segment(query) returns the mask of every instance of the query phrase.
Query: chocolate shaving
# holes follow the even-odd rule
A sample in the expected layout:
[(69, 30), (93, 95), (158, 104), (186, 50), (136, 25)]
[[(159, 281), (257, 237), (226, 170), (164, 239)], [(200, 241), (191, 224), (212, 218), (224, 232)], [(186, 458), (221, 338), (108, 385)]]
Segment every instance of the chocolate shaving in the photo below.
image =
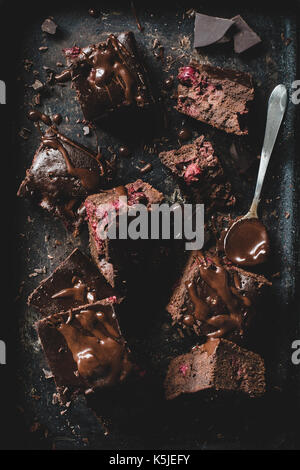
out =
[(43, 22), (43, 23), (41, 27), (42, 31), (52, 35), (55, 35), (57, 30), (57, 26), (54, 22), (54, 21), (49, 18)]

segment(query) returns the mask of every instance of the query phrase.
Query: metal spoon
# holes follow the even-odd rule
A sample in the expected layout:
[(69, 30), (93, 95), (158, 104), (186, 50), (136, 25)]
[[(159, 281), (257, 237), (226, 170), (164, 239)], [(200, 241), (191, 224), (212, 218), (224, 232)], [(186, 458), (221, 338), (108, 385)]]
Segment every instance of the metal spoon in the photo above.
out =
[[(260, 163), (255, 191), (252, 203), (248, 212), (231, 226), (224, 239), (224, 247), (227, 257), (238, 264), (245, 265), (251, 265), (258, 264), (265, 256), (260, 256), (255, 248), (255, 243), (251, 239), (251, 229), (248, 234), (244, 228), (243, 235), (249, 240), (240, 240), (241, 246), (246, 243), (249, 254), (248, 263), (244, 256), (238, 256), (232, 259), (232, 247), (235, 251), (239, 249), (237, 229), (237, 225), (246, 219), (258, 219), (257, 208), (260, 201), (260, 196), (266, 172), (272, 152), (285, 111), (287, 104), (287, 91), (285, 85), (281, 84), (275, 87), (271, 94), (269, 99), (265, 135), (261, 154)], [(268, 243), (267, 235), (263, 224), (257, 220), (251, 227), (255, 229), (252, 235), (258, 236), (258, 224), (265, 230), (266, 246)], [(231, 240), (234, 240), (235, 247), (229, 246)], [(253, 243), (252, 252), (250, 248), (251, 240)], [(263, 244), (258, 241), (257, 248)], [(251, 252), (254, 257), (251, 262)], [(235, 237), (233, 237), (233, 229), (235, 233)]]

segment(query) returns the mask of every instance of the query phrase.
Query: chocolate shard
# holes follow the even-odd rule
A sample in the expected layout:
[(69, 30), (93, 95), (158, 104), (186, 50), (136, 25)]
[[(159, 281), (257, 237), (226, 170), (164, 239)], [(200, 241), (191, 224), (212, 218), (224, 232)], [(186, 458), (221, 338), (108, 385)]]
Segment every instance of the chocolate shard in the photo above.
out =
[(167, 400), (171, 400), (183, 395), (189, 395), (205, 391), (212, 393), (221, 392), (238, 392), (246, 394), (252, 398), (262, 396), (265, 392), (266, 387), (265, 380), (265, 368), (263, 359), (257, 354), (240, 347), (232, 342), (222, 339), (208, 341), (200, 346), (196, 346), (188, 353), (174, 358), (170, 363), (164, 385)]
[(35, 308), (45, 316), (63, 311), (103, 299), (111, 300), (112, 303), (119, 300), (116, 293), (106, 281), (92, 261), (77, 248), (53, 271), (53, 273), (42, 281), (39, 285), (31, 294), (28, 299), (28, 305)]
[(194, 47), (204, 47), (221, 41), (223, 42), (225, 36), (228, 30), (234, 25), (234, 21), (229, 19), (222, 18), (210, 16), (198, 13), (195, 14), (194, 37)]
[(240, 15), (238, 15), (231, 19), (235, 24), (236, 31), (234, 34), (234, 49), (236, 53), (241, 53), (261, 42), (260, 38), (249, 26)]

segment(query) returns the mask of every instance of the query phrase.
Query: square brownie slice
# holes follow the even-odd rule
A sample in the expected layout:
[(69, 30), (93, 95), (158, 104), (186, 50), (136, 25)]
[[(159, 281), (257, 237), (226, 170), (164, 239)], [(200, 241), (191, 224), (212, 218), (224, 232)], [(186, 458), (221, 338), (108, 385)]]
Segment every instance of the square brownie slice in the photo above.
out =
[(198, 251), (191, 253), (178, 283), (175, 287), (170, 300), (166, 308), (170, 314), (174, 324), (178, 324), (184, 329), (193, 329), (197, 335), (213, 338), (225, 337), (241, 343), (245, 335), (258, 306), (259, 300), (265, 288), (272, 284), (263, 276), (247, 271), (226, 262), (225, 258), (218, 257), (214, 252), (207, 251), (203, 253)]
[(129, 349), (121, 333), (113, 305), (106, 305), (100, 300), (99, 302), (72, 309), (67, 312), (56, 313), (40, 320), (36, 324), (38, 335), (59, 392), (65, 397), (71, 398), (73, 394), (83, 393), (88, 394), (107, 387), (116, 386), (125, 381), (132, 368)]
[(235, 198), (231, 192), (231, 184), (225, 178), (223, 169), (219, 159), (215, 154), (212, 144), (202, 135), (190, 144), (184, 145), (177, 149), (161, 152), (159, 157), (163, 164), (169, 168), (174, 175), (184, 180), (185, 184), (191, 187), (197, 202), (205, 202), (207, 210), (214, 208), (227, 206), (230, 207), (235, 204)]
[(116, 35), (110, 34), (106, 41), (82, 48), (75, 46), (64, 51), (78, 99), (86, 121), (95, 121), (122, 109), (130, 107), (143, 108), (154, 103), (146, 70), (139, 56), (135, 38), (133, 33), (129, 31)]
[(179, 83), (178, 88), (178, 100), (176, 108), (179, 112), (217, 128), (236, 135), (248, 135), (248, 129), (246, 125), (246, 120), (249, 110), (249, 104), (254, 100), (254, 90), (252, 78), (250, 74), (243, 72), (226, 69), (217, 68), (207, 64), (192, 63), (191, 65), (180, 68), (178, 76)]
[(165, 392), (167, 400), (175, 399), (181, 395), (188, 394), (194, 394), (201, 391), (218, 392), (241, 392), (251, 397), (261, 397), (265, 392), (265, 368), (263, 359), (257, 354), (251, 351), (244, 349), (232, 342), (224, 339), (210, 340), (200, 346), (196, 346), (188, 353), (174, 358), (170, 363), (165, 381)]
[[(135, 182), (93, 195), (89, 196), (85, 202), (90, 238), (90, 249), (92, 257), (103, 275), (114, 288), (121, 274), (122, 269), (129, 263), (130, 257), (137, 257), (136, 254), (141, 247), (140, 240), (132, 240), (128, 239), (124, 240), (111, 240), (102, 236), (99, 228), (105, 225), (109, 217), (110, 211), (114, 211), (117, 217), (121, 210), (126, 210), (135, 204), (143, 204), (149, 208), (151, 204), (159, 204), (163, 199), (163, 194), (156, 190), (149, 184), (139, 179)], [(125, 202), (122, 198), (126, 198)]]
[(77, 230), (84, 219), (84, 213), (81, 206), (86, 196), (100, 189), (104, 182), (104, 169), (96, 154), (62, 134), (54, 127), (50, 127), (46, 132), (34, 156), (32, 164), (20, 186), (17, 195), (23, 197), (27, 197), (37, 202), (41, 207), (62, 220), (68, 230)]
[(31, 294), (28, 299), (28, 305), (33, 307), (39, 311), (45, 316), (49, 315), (98, 301), (104, 299), (113, 303), (120, 300), (116, 293), (89, 258), (76, 248), (53, 272), (50, 276), (43, 280)]

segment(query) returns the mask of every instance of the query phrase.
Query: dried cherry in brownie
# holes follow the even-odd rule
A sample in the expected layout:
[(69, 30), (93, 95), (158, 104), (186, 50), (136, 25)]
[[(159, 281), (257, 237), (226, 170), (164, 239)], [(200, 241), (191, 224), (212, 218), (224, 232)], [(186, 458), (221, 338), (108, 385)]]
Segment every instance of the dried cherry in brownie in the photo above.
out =
[(37, 322), (36, 326), (41, 343), (59, 391), (66, 393), (70, 396), (77, 393), (89, 393), (109, 387), (118, 385), (125, 381), (132, 369), (132, 363), (130, 359), (130, 352), (120, 330), (114, 309), (112, 305), (106, 305), (101, 301), (72, 309), (67, 312), (62, 312), (51, 315)]
[(272, 285), (264, 276), (248, 272), (235, 266), (213, 253), (209, 252), (192, 252), (184, 269), (183, 274), (175, 288), (166, 309), (170, 314), (174, 323), (180, 324), (184, 329), (191, 328), (199, 335), (205, 335), (211, 338), (225, 337), (238, 342), (242, 342), (250, 323), (257, 310), (259, 298), (266, 287)]
[(211, 340), (200, 346), (195, 346), (189, 353), (176, 357), (170, 362), (165, 382), (165, 393), (168, 400), (174, 399), (182, 395), (206, 391), (211, 392), (241, 392), (253, 397), (259, 397), (263, 395), (266, 387), (265, 382), (265, 368), (263, 359), (257, 354), (240, 347), (230, 341), (223, 339)]
[(97, 158), (96, 154), (62, 134), (54, 127), (50, 127), (46, 132), (34, 156), (32, 164), (18, 190), (18, 196), (31, 198), (37, 202), (41, 207), (62, 220), (68, 230), (75, 230), (84, 221), (84, 215), (80, 207), (83, 201), (88, 194), (95, 192), (101, 188), (105, 181), (103, 164)]
[(183, 67), (179, 70), (178, 78), (179, 82), (178, 89), (178, 100), (176, 109), (182, 113), (226, 132), (238, 135), (247, 135), (248, 131), (246, 119), (249, 111), (249, 104), (254, 100), (254, 89), (251, 75), (247, 73), (226, 69), (217, 68), (207, 64), (192, 63), (189, 66)]
[(50, 276), (43, 280), (28, 298), (28, 305), (33, 307), (40, 311), (45, 316), (63, 311), (89, 303), (93, 303), (102, 299), (107, 299), (107, 302), (114, 302), (118, 301), (118, 297), (116, 293), (101, 274), (92, 261), (77, 248), (54, 270)]
[(82, 109), (85, 119), (89, 121), (95, 121), (115, 112), (129, 107), (142, 108), (148, 107), (154, 102), (145, 68), (139, 57), (133, 32), (125, 32), (116, 36), (112, 34), (103, 42), (82, 48), (75, 46), (64, 51), (75, 88), (77, 93), (77, 97)]

